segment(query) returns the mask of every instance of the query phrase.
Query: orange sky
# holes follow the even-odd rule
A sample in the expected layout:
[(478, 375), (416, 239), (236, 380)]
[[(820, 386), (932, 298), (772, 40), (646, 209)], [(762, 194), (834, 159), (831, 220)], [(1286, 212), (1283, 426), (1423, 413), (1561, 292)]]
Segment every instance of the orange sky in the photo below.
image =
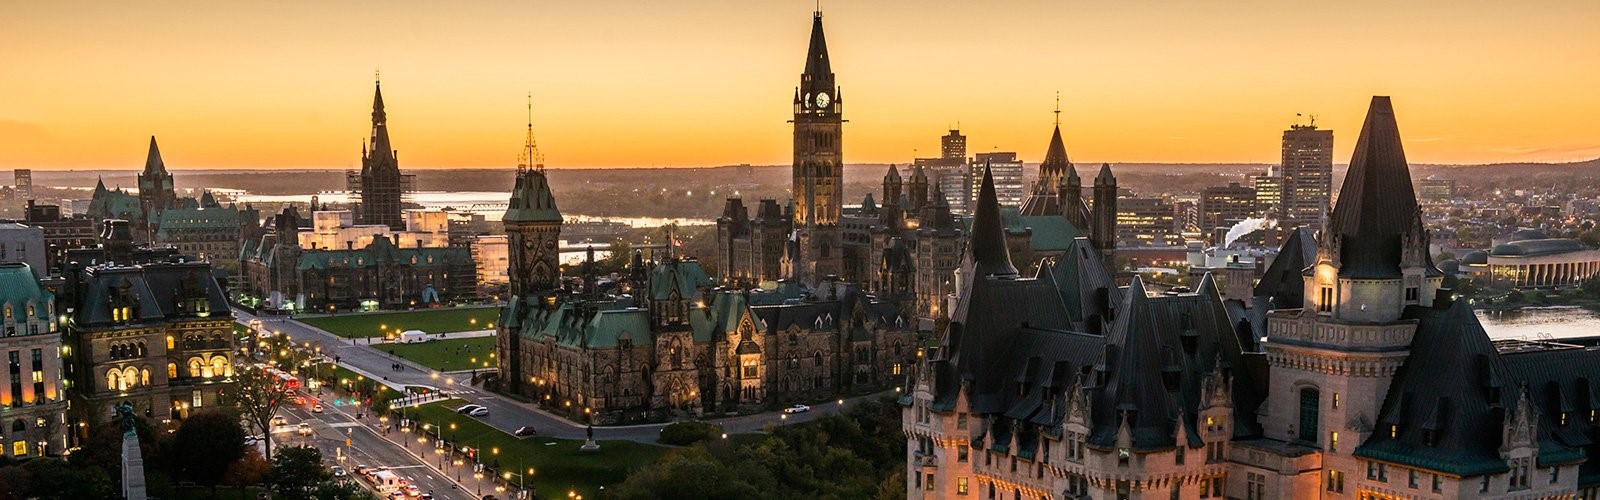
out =
[[(169, 168), (352, 167), (368, 132), (373, 70), (381, 68), (393, 139), (404, 167), (510, 167), (523, 140), (526, 92), (534, 95), (536, 135), (552, 167), (679, 166), (788, 163), (790, 99), (802, 68), (812, 1), (762, 0), (467, 2), (342, 0), (330, 2), (10, 2), (0, 8), (0, 168), (139, 168), (149, 135), (158, 135)], [(1300, 113), (1314, 113), (1336, 133), (1337, 161), (1345, 162), (1371, 94), (1393, 95), (1412, 162), (1574, 161), (1600, 156), (1600, 1), (1261, 1), (899, 0), (834, 2), (824, 3), (829, 47), (844, 99), (847, 162), (900, 162), (934, 154), (946, 126), (959, 121), (973, 151), (1016, 150), (1030, 163), (1044, 156), (1055, 91), (1061, 90), (1068, 152), (1076, 162), (1274, 162), (1280, 132)]]

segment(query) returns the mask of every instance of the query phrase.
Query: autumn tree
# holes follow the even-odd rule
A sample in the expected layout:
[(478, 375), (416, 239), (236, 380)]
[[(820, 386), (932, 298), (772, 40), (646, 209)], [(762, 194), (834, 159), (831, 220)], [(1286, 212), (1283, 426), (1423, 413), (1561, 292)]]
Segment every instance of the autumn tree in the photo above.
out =
[(264, 459), (268, 462), (272, 462), (271, 421), (281, 407), (291, 400), (292, 396), (288, 388), (276, 378), (257, 368), (252, 367), (236, 371), (237, 386), (231, 393), (232, 402), (253, 430), (259, 431), (264, 439)]

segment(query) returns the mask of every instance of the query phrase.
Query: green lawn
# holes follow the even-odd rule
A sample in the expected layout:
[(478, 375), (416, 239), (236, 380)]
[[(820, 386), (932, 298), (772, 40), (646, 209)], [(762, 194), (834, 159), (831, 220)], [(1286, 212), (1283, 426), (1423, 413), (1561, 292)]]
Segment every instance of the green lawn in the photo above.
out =
[(475, 337), (477, 338), (436, 340), (420, 343), (402, 343), (383, 345), (373, 345), (375, 349), (386, 352), (392, 351), (396, 355), (439, 371), (449, 371), (490, 368), (496, 366), (494, 359), (489, 357), (494, 351), (496, 338), (492, 337)]
[(474, 418), (455, 413), (452, 409), (464, 404), (462, 400), (451, 400), (426, 405), (407, 411), (407, 416), (447, 430), (453, 422), (457, 428), (443, 431), (445, 439), (467, 446), (480, 449), (485, 462), (491, 465), (499, 464), (501, 472), (512, 472), (511, 483), (516, 484), (518, 471), (535, 470), (530, 479), (542, 498), (561, 498), (565, 492), (574, 490), (587, 498), (594, 498), (600, 487), (621, 483), (631, 470), (653, 463), (666, 452), (666, 448), (627, 441), (600, 441), (600, 451), (589, 453), (578, 451), (583, 441), (536, 437), (519, 439), (480, 422)]
[(370, 337), (381, 337), (386, 332), (393, 335), (398, 331), (419, 330), (431, 334), (491, 329), (499, 314), (499, 309), (491, 307), (449, 308), (401, 312), (373, 313), (354, 313), (297, 320), (345, 338)]

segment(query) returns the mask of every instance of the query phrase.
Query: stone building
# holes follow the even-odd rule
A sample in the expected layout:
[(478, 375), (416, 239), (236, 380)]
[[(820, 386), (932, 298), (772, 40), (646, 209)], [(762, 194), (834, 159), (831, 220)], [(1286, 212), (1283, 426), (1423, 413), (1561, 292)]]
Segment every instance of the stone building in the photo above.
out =
[[(899, 169), (890, 165), (879, 197), (868, 196), (858, 207), (842, 207), (840, 107), (819, 14), (814, 15), (806, 67), (794, 100), (794, 137), (795, 159), (793, 208), (786, 210), (775, 200), (760, 200), (753, 217), (742, 199), (729, 198), (717, 224), (717, 275), (722, 285), (771, 288), (786, 278), (811, 288), (834, 279), (854, 284), (877, 297), (902, 303), (905, 313), (926, 321), (934, 319), (951, 286), (967, 222), (952, 216), (951, 199), (965, 200), (964, 185), (949, 186), (931, 178), (922, 165), (915, 165), (903, 178)], [(1061, 254), (1078, 235), (1095, 235), (1108, 259), (1115, 246), (1116, 187), (1108, 166), (1103, 166), (1095, 184), (1093, 211), (1084, 202), (1081, 183), (1066, 154), (1058, 125), (1046, 152), (1046, 165), (1031, 197), (1024, 201), (1019, 190), (1015, 198), (1026, 207), (1004, 207), (1005, 227), (1012, 248), (1030, 264), (1035, 258)], [(965, 147), (946, 140), (947, 154)]]
[(1600, 340), (1553, 341), (1491, 340), (1468, 304), (1452, 297), (1454, 283), (1433, 265), (1390, 100), (1373, 98), (1336, 207), (1318, 234), (1296, 230), (1248, 299), (1223, 299), (1209, 274), (1192, 291), (1148, 292), (1139, 279), (1118, 287), (1092, 257), (1085, 239), (1032, 278), (1019, 275), (1008, 260), (993, 198), (981, 200), (963, 265), (964, 281), (942, 342), (924, 352), (909, 393), (902, 398), (908, 462), (906, 486), (910, 498), (1103, 499), (1148, 498), (1593, 498), (1600, 493), (1600, 464), (1586, 458), (1600, 451), (1600, 396), (1591, 382), (1600, 376), (1600, 352), (1579, 346)]
[(32, 267), (25, 263), (2, 263), (0, 267), (0, 306), (3, 310), (4, 333), (0, 338), (0, 362), (5, 362), (6, 370), (0, 370), (0, 456), (15, 459), (60, 454), (68, 448), (66, 440), (66, 423), (67, 398), (60, 378), (62, 371), (62, 339), (55, 319), (56, 297), (41, 287)]
[[(79, 423), (107, 422), (113, 415), (113, 405), (126, 401), (132, 402), (138, 412), (154, 424), (184, 418), (196, 409), (222, 405), (233, 383), (235, 346), (232, 312), (208, 262), (190, 260), (170, 253), (141, 253), (134, 251), (132, 234), (126, 221), (111, 220), (102, 225), (103, 260), (86, 258), (66, 271), (61, 301), (67, 311), (65, 321), (64, 370), (73, 402), (68, 424), (77, 430)], [(76, 438), (87, 438), (86, 429)]]
[(632, 269), (614, 294), (602, 295), (587, 276), (584, 290), (563, 290), (554, 257), (562, 220), (541, 169), (521, 169), (504, 222), (511, 240), (510, 279), (513, 293), (497, 324), (500, 389), (542, 401), (546, 408), (595, 423), (618, 423), (769, 409), (782, 404), (813, 401), (882, 390), (903, 377), (915, 357), (916, 329), (893, 303), (881, 301), (847, 284), (831, 282), (810, 296), (791, 283), (771, 292), (717, 289), (698, 260), (669, 256), (659, 262), (647, 262), (636, 252)]
[(475, 296), (476, 271), (470, 251), (465, 248), (403, 247), (389, 236), (374, 236), (369, 244), (358, 248), (353, 242), (337, 248), (302, 248), (298, 243), (303, 220), (292, 206), (274, 218), (273, 230), (256, 242), (246, 242), (240, 258), (247, 296), (252, 303), (274, 310), (311, 311), (395, 309), (444, 304), (462, 298)]
[(381, 85), (375, 83), (375, 92), (371, 116), (372, 128), (370, 139), (363, 147), (361, 171), (347, 171), (347, 188), (359, 199), (357, 206), (358, 223), (369, 225), (382, 224), (400, 232), (405, 226), (402, 216), (405, 197), (413, 190), (414, 176), (402, 174), (398, 166), (398, 152), (392, 147), (387, 129), (387, 115), (381, 93)]

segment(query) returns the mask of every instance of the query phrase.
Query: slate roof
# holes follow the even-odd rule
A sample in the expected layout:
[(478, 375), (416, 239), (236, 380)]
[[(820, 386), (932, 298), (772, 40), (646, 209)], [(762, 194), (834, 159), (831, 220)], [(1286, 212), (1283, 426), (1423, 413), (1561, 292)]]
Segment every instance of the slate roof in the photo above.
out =
[[(1402, 238), (1420, 224), (1420, 210), (1417, 204), (1392, 105), (1388, 96), (1375, 96), (1372, 100), (1352, 157), (1348, 171), (1328, 224), (1328, 230), (1342, 238), (1339, 275), (1350, 278), (1381, 279), (1398, 279), (1401, 275)], [(1438, 274), (1430, 262), (1427, 266), (1433, 276)]]
[(686, 300), (693, 300), (700, 296), (700, 288), (712, 286), (712, 282), (705, 270), (697, 260), (675, 260), (658, 264), (651, 271), (651, 277), (649, 281), (649, 288), (652, 300), (668, 300), (674, 290), (678, 291), (678, 296)]
[(76, 325), (97, 326), (113, 324), (111, 312), (113, 300), (121, 300), (124, 290), (136, 306), (133, 311), (136, 322), (153, 322), (194, 315), (192, 311), (185, 311), (178, 300), (186, 296), (203, 297), (209, 302), (209, 318), (230, 318), (231, 314), (223, 291), (212, 274), (210, 264), (192, 262), (188, 263), (149, 263), (138, 266), (94, 266), (87, 269), (75, 297), (73, 321)]
[[(0, 264), (0, 305), (10, 307), (19, 324), (26, 321), (29, 304), (34, 306), (34, 318), (48, 323), (54, 321), (50, 308), (56, 298), (50, 291), (41, 288), (32, 268), (26, 263), (9, 262)], [(20, 333), (25, 334), (28, 332), (19, 329)]]
[(811, 32), (804, 73), (816, 80), (831, 82), (833, 75), (829, 58), (823, 29), (821, 12), (819, 11), (814, 14), (813, 24)]
[(1264, 272), (1253, 291), (1254, 297), (1265, 297), (1270, 308), (1279, 309), (1301, 308), (1304, 304), (1304, 285), (1303, 272), (1317, 261), (1317, 243), (1314, 233), (1310, 228), (1302, 226), (1291, 232), (1280, 248), (1278, 254)]
[(969, 272), (968, 276), (978, 279), (991, 276), (1015, 278), (1019, 273), (1010, 260), (1004, 236), (1004, 230), (991, 171), (986, 164), (973, 218), (970, 242), (967, 246), (963, 270)]

